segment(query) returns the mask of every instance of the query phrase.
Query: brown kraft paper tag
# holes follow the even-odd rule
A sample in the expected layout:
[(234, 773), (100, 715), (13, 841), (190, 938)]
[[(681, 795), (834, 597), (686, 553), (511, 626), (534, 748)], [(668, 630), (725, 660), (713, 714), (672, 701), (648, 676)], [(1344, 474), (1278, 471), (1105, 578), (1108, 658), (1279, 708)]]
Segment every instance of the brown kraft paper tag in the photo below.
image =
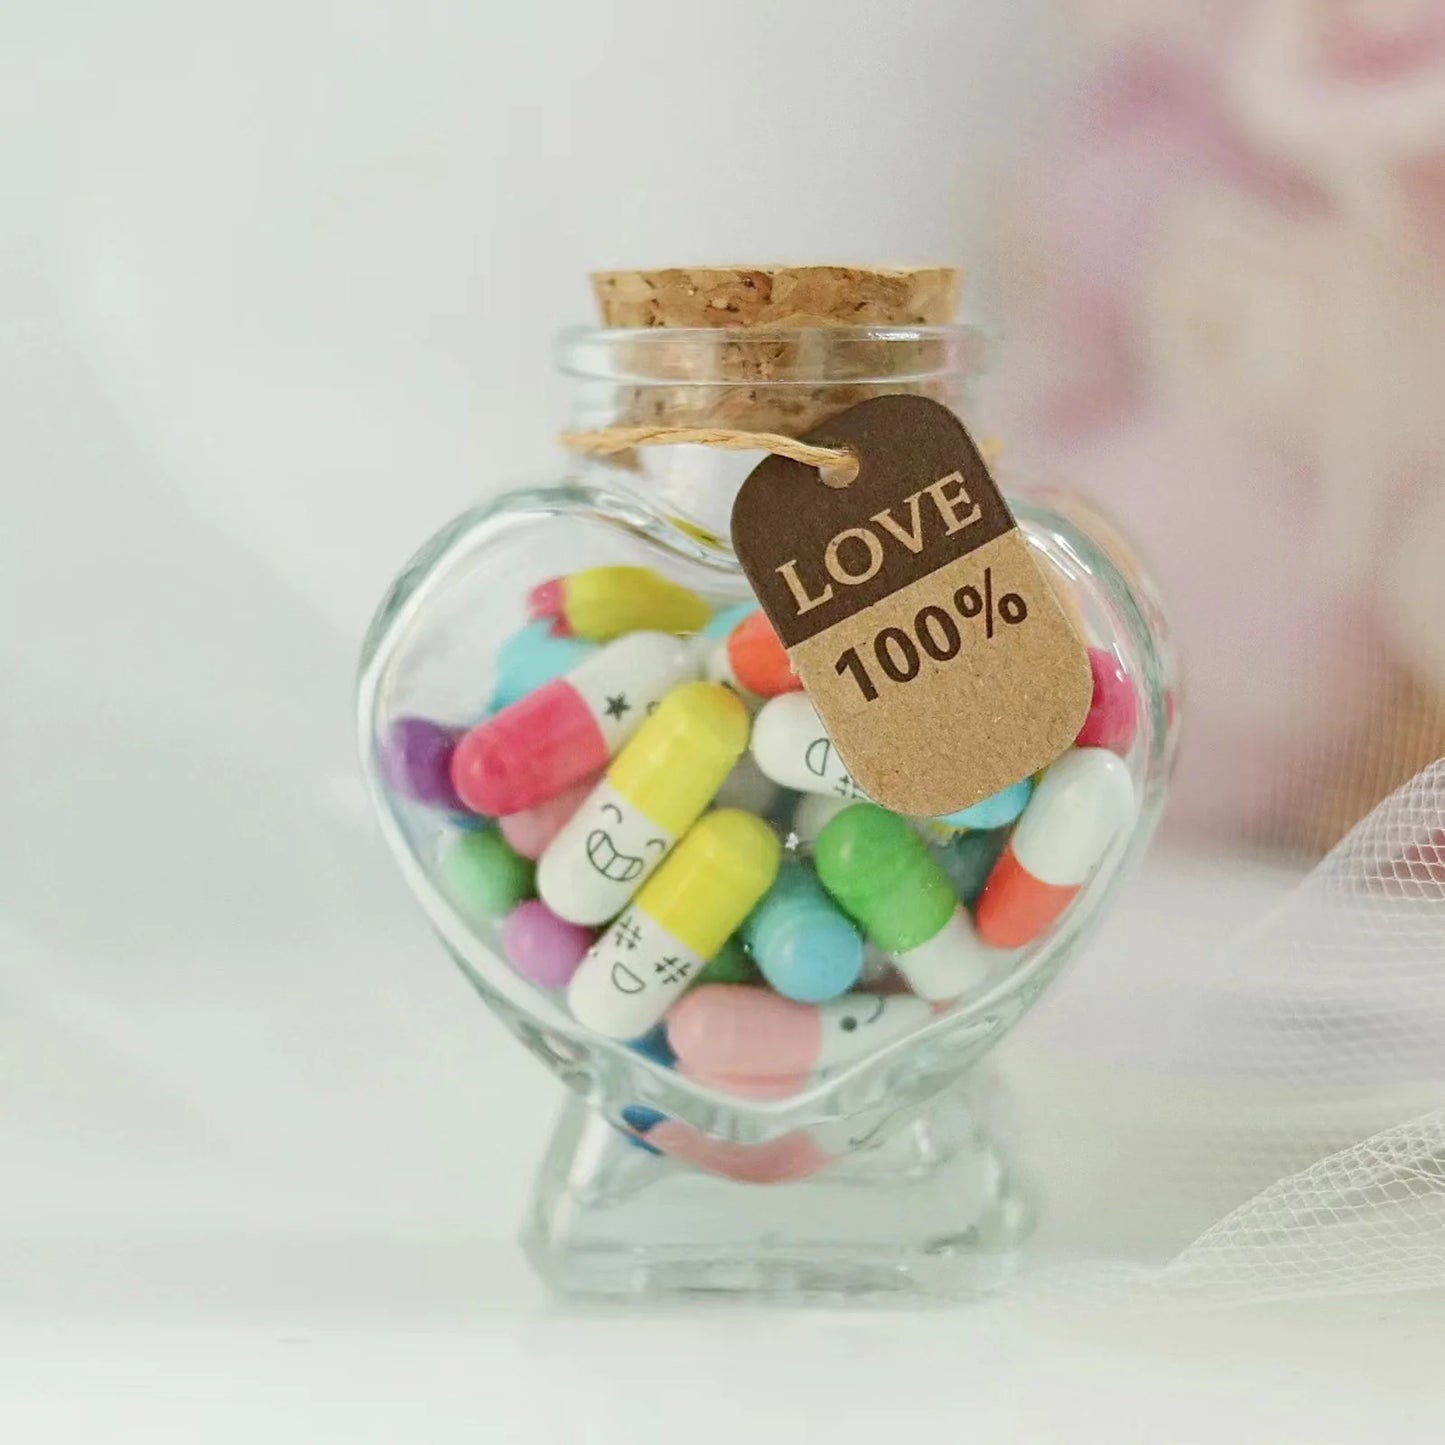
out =
[(733, 507), (732, 534), (736, 554), (848, 770), (871, 799), (904, 815), (937, 816), (970, 806), (1037, 771), (1074, 743), (1093, 696), (1086, 644), (1066, 618), (966, 429), (948, 409), (922, 396), (900, 395), (870, 399), (833, 416), (806, 435), (808, 443), (849, 448), (860, 462), (857, 478), (844, 488), (828, 487), (814, 469), (780, 456), (768, 457), (746, 478)]

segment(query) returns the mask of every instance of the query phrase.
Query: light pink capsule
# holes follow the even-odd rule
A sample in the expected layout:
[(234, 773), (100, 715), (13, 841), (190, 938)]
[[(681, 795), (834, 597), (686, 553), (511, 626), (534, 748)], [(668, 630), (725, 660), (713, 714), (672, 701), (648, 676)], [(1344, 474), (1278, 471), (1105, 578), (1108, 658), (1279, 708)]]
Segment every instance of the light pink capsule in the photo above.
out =
[(741, 1182), (762, 1184), (779, 1183), (806, 1178), (830, 1164), (833, 1156), (823, 1151), (805, 1132), (794, 1132), (764, 1144), (750, 1145), (711, 1138), (676, 1120), (668, 1119), (659, 1122), (641, 1136), (648, 1144), (681, 1161), (708, 1172)]
[(696, 1083), (733, 1097), (752, 1099), (777, 1099), (790, 1097), (804, 1090), (812, 1081), (808, 1075), (779, 1076), (711, 1075), (687, 1066), (679, 1066), (678, 1072)]
[(537, 860), (555, 836), (570, 819), (601, 777), (601, 773), (594, 773), (559, 795), (522, 811), (500, 818), (499, 825), (503, 837), (517, 855), (532, 860)]
[(755, 1078), (810, 1077), (817, 1071), (850, 1063), (907, 1034), (931, 1018), (927, 1003), (913, 995), (848, 994), (820, 1005), (799, 1004), (765, 988), (733, 985), (702, 985), (682, 997), (668, 1015), (668, 1037), (682, 1068), (709, 1077)]

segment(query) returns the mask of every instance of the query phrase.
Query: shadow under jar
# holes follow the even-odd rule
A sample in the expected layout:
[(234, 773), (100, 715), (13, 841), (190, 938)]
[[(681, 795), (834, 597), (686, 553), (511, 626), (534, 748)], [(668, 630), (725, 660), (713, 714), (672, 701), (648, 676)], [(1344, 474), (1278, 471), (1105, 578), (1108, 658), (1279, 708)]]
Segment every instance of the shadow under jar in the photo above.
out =
[[(512, 848), (527, 828), (476, 816), (450, 786), (457, 740), (563, 667), (599, 657), (607, 642), (564, 634), (566, 595), (554, 581), (604, 566), (646, 568), (702, 601), (688, 616), (664, 615), (664, 630), (696, 635), (686, 676), (704, 678), (751, 594), (726, 538), (733, 496), (761, 455), (681, 445), (640, 449), (628, 462), (579, 460), (553, 485), (512, 491), (452, 521), (406, 565), (379, 610), (364, 644), (357, 701), (362, 761), (385, 837), (429, 920), (482, 999), (572, 1091), (537, 1178), (523, 1243), (543, 1278), (566, 1293), (639, 1296), (698, 1291), (845, 1296), (878, 1290), (954, 1296), (988, 1288), (1009, 1268), (1029, 1223), (1028, 1192), (1013, 1179), (996, 1126), (995, 1088), (978, 1065), (1076, 952), (1151, 833), (1162, 805), (1173, 731), (1173, 664), (1159, 602), (1134, 558), (1121, 570), (1116, 536), (1086, 512), (1009, 498), (1038, 563), (1089, 644), (1097, 682), (1129, 716), (1080, 741), (1111, 752), (1127, 785), (1128, 811), (1051, 924), (1022, 946), (991, 949), (978, 984), (951, 1002), (917, 1000), (885, 953), (867, 944), (858, 981), (832, 1003), (784, 1001), (758, 973), (746, 945), (731, 939), (716, 983), (691, 977), (661, 1025), (639, 1039), (609, 1038), (575, 1019), (564, 986), (589, 933), (555, 972), (522, 974), (507, 960), (517, 932), (539, 909), (533, 865)], [(582, 330), (561, 337), (560, 367), (574, 382), (573, 426), (709, 425), (798, 434), (854, 402), (890, 393), (924, 393), (964, 415), (986, 349), (970, 327), (831, 326), (789, 331)], [(783, 870), (809, 872), (829, 781), (804, 794), (750, 771), (746, 751), (720, 802), (750, 810), (770, 828)], [(910, 820), (907, 846), (944, 872), (970, 920), (981, 883), (1020, 822), (953, 835), (946, 825)], [(704, 1068), (710, 1001), (731, 989), (721, 1007), (744, 1046), (787, 1035), (786, 1058), (721, 1072)], [(600, 785), (591, 757), (559, 814)], [(563, 612), (563, 621), (529, 618), (528, 608)]]

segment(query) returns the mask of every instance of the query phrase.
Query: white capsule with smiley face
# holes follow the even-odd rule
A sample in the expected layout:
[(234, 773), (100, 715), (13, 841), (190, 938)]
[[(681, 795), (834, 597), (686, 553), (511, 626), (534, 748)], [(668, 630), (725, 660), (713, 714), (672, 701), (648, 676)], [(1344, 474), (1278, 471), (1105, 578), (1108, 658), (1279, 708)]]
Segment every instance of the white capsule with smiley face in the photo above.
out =
[(558, 916), (575, 924), (600, 925), (620, 913), (713, 799), (747, 744), (749, 720), (745, 707), (731, 690), (711, 683), (687, 683), (670, 693), (610, 766), (608, 772), (543, 852), (537, 871), (537, 890), (543, 901)]

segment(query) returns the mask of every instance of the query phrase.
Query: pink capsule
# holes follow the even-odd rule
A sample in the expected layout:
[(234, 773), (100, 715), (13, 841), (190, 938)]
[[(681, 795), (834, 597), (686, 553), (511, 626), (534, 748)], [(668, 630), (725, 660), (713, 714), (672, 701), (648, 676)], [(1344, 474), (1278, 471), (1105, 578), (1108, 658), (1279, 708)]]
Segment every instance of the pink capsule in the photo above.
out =
[(1137, 733), (1139, 709), (1138, 695), (1131, 679), (1121, 663), (1111, 652), (1097, 648), (1089, 648), (1089, 657), (1093, 680), (1093, 692), (1090, 710), (1075, 743), (1080, 748), (1103, 748), (1122, 755), (1128, 753)]
[(696, 1083), (733, 1097), (760, 1100), (774, 1100), (791, 1097), (807, 1088), (813, 1081), (811, 1075), (777, 1076), (713, 1075), (679, 1064), (678, 1072)]
[(916, 996), (853, 993), (818, 1005), (796, 1003), (765, 988), (734, 985), (702, 985), (683, 996), (668, 1015), (668, 1038), (683, 1071), (708, 1079), (808, 1079), (821, 1071), (854, 1061), (903, 1036), (932, 1017), (927, 1004)]
[(503, 951), (517, 972), (539, 987), (553, 989), (565, 988), (595, 940), (595, 931), (571, 923), (556, 916), (539, 900), (533, 899), (520, 903), (503, 922), (501, 932)]
[(805, 1133), (796, 1131), (764, 1144), (750, 1145), (712, 1138), (676, 1120), (664, 1118), (638, 1137), (670, 1156), (708, 1172), (741, 1182), (762, 1184), (781, 1183), (806, 1178), (830, 1164), (834, 1159)]
[(1043, 935), (1063, 913), (1135, 812), (1134, 786), (1127, 765), (1112, 752), (1101, 748), (1072, 749), (1046, 769), (1005, 848), (989, 875), (975, 906), (975, 928), (982, 941), (995, 948), (1018, 948)]
[(528, 694), (469, 731), (457, 744), (451, 763), (451, 780), (459, 797), (470, 809), (487, 816), (507, 816), (536, 806), (603, 770), (612, 756), (633, 736), (652, 708), (679, 683), (695, 675), (697, 663), (694, 650), (684, 640), (659, 632), (638, 632), (621, 638), (589, 655), (570, 672)]
[(500, 831), (506, 841), (519, 856), (533, 860), (539, 859), (550, 842), (573, 815), (600, 778), (601, 774), (593, 774), (554, 797), (532, 807), (499, 819)]

